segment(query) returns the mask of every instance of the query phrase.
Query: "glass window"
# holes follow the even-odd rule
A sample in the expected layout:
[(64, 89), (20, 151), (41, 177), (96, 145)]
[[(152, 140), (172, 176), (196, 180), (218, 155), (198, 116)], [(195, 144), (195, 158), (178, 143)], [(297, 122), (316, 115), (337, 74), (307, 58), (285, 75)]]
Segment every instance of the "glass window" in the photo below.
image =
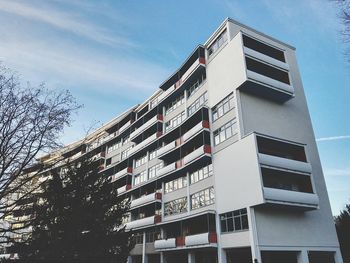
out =
[(137, 175), (135, 175), (134, 180), (134, 185), (137, 185), (142, 183), (146, 181), (147, 181), (147, 170), (146, 170), (142, 172)]
[(207, 92), (204, 93), (195, 101), (188, 107), (188, 115), (190, 116), (196, 112), (202, 105), (207, 103)]
[(135, 160), (135, 168), (136, 168), (146, 163), (147, 159), (147, 155), (145, 155)]
[(214, 203), (215, 201), (214, 191), (214, 187), (211, 187), (191, 195), (191, 208), (192, 210), (197, 209), (201, 207), (207, 206)]
[(241, 210), (236, 210), (231, 212), (225, 213), (220, 215), (220, 219), (221, 231), (222, 233), (229, 232), (244, 230), (248, 229), (248, 223), (247, 210), (245, 209), (239, 209)]
[(193, 172), (189, 175), (190, 180), (190, 184), (192, 184), (204, 179), (212, 175), (213, 175), (213, 173), (212, 164), (210, 164)]
[(183, 197), (166, 203), (164, 205), (164, 215), (166, 216), (187, 212), (187, 197)]
[(213, 107), (212, 111), (212, 115), (213, 121), (217, 121), (216, 120), (224, 115), (233, 108), (234, 108), (234, 100), (233, 93), (232, 93), (226, 97), (220, 102), (215, 106)]
[(165, 183), (165, 193), (167, 193), (183, 188), (187, 186), (187, 178), (188, 177), (184, 176), (171, 181)]
[(125, 150), (121, 152), (121, 158), (122, 160), (128, 157), (129, 155), (129, 151), (130, 151), (132, 147), (130, 147)]
[(213, 54), (222, 46), (226, 43), (228, 38), (227, 37), (227, 30), (225, 29), (217, 38), (214, 42), (208, 49), (208, 53), (209, 57)]
[(158, 173), (159, 170), (163, 167), (163, 163), (159, 163), (159, 164), (153, 166), (149, 168), (149, 179), (152, 178), (156, 177)]
[(214, 139), (215, 145), (217, 145), (228, 139), (234, 135), (237, 134), (237, 124), (235, 120), (234, 120), (227, 123), (215, 131), (214, 132)]
[(186, 116), (185, 111), (183, 111), (183, 112), (173, 118), (167, 122), (165, 124), (165, 130), (166, 132), (174, 128), (180, 124), (185, 120)]
[(184, 95), (183, 93), (182, 95), (178, 97), (173, 101), (166, 106), (165, 109), (165, 115), (169, 114), (171, 112), (184, 103), (185, 100)]

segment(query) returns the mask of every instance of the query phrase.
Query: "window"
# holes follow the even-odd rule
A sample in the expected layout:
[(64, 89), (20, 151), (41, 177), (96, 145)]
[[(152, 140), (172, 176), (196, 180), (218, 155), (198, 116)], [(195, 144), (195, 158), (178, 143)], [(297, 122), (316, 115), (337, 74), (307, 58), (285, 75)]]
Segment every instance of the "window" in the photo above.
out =
[(176, 190), (183, 188), (187, 186), (187, 178), (188, 177), (184, 176), (171, 181), (165, 183), (165, 187), (164, 191), (165, 193), (169, 193)]
[(129, 155), (129, 151), (130, 151), (132, 147), (130, 147), (125, 150), (121, 152), (121, 158), (122, 160), (128, 157)]
[(191, 173), (190, 174), (190, 184), (192, 184), (202, 180), (212, 175), (213, 175), (212, 163), (202, 168)]
[(172, 119), (165, 123), (165, 131), (168, 131), (174, 128), (182, 123), (182, 121), (184, 121), (186, 117), (185, 111), (183, 111), (183, 112), (176, 116)]
[(132, 239), (134, 244), (142, 244), (143, 242), (143, 233), (136, 233), (132, 235)]
[(205, 92), (188, 107), (188, 115), (190, 116), (197, 111), (200, 107), (202, 105), (207, 103), (208, 97), (207, 92)]
[(136, 168), (146, 163), (147, 159), (147, 155), (145, 155), (135, 160), (135, 168)]
[(159, 230), (150, 230), (152, 231), (147, 231), (145, 234), (145, 239), (146, 243), (152, 243), (156, 240), (162, 239), (161, 238), (161, 234)]
[(130, 141), (130, 138), (128, 134), (127, 136), (125, 136), (122, 140), (122, 145), (124, 145)]
[(215, 121), (219, 118), (224, 115), (234, 107), (233, 93), (232, 93), (229, 95), (220, 102), (214, 107), (213, 106), (212, 113), (213, 121)]
[(115, 143), (109, 146), (108, 145), (107, 152), (108, 153), (112, 152), (118, 149), (121, 145), (121, 141), (119, 141)]
[(228, 39), (227, 36), (227, 30), (225, 29), (217, 38), (214, 42), (208, 49), (208, 55), (209, 57), (213, 54), (222, 46), (226, 43)]
[(214, 187), (211, 187), (191, 195), (191, 208), (192, 210), (196, 209), (213, 204), (215, 201), (214, 191)]
[(187, 89), (187, 95), (188, 99), (190, 97), (203, 86), (201, 85), (206, 78), (206, 76), (204, 72), (198, 79), (198, 80), (191, 85), (190, 88)]
[(222, 233), (229, 232), (244, 230), (248, 229), (248, 222), (247, 211), (244, 207), (244, 209), (237, 210), (230, 212), (222, 214), (220, 214), (220, 219), (221, 231)]
[(154, 150), (149, 152), (149, 160), (151, 160), (157, 157), (157, 149)]
[(235, 120), (234, 120), (227, 123), (220, 128), (215, 131), (214, 132), (214, 139), (215, 145), (217, 145), (228, 139), (234, 135), (237, 134), (237, 124)]
[(183, 93), (182, 95), (178, 97), (173, 101), (166, 106), (165, 109), (165, 115), (169, 114), (171, 112), (184, 103), (185, 100), (184, 95)]
[(187, 212), (187, 197), (183, 197), (166, 203), (164, 205), (164, 215), (166, 216)]
[(149, 169), (149, 179), (150, 179), (157, 176), (159, 170), (163, 167), (163, 163), (158, 163), (160, 164), (155, 165), (150, 168)]
[(134, 181), (134, 185), (137, 185), (142, 183), (146, 181), (147, 181), (147, 170), (144, 171), (135, 176)]

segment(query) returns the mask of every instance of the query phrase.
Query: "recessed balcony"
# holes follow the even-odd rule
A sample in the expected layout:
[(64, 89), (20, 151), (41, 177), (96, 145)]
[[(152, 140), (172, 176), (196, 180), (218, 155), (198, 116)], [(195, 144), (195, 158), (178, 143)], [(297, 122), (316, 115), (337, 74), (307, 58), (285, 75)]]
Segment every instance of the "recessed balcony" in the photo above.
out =
[(111, 182), (113, 182), (124, 176), (132, 174), (133, 169), (131, 168), (133, 167), (127, 167), (123, 169), (112, 176)]
[(130, 119), (129, 121), (119, 128), (119, 131), (118, 129), (119, 134), (126, 130), (131, 124), (132, 123)]
[(133, 139), (140, 134), (157, 122), (163, 122), (163, 116), (161, 114), (157, 114), (149, 120), (139, 127), (134, 131), (130, 134), (131, 141)]
[(157, 132), (155, 133), (144, 140), (140, 143), (136, 145), (132, 148), (129, 151), (129, 156), (134, 153), (140, 150), (146, 146), (151, 143), (163, 134), (161, 132)]
[(205, 129), (209, 130), (209, 122), (205, 120), (202, 121), (186, 132), (183, 136), (183, 141), (185, 142), (195, 135), (196, 134), (202, 130)]
[(202, 247), (217, 246), (217, 237), (216, 233), (210, 233), (206, 232), (208, 233), (203, 233), (194, 235), (182, 236), (174, 238), (163, 239), (155, 241), (155, 250), (160, 251), (182, 249), (197, 247)]
[(126, 224), (126, 229), (130, 230), (131, 229), (140, 228), (146, 226), (152, 225), (161, 222), (161, 216), (159, 215), (154, 215), (149, 217), (148, 217), (131, 221)]
[(160, 193), (150, 193), (152, 194), (142, 196), (142, 197), (136, 199), (131, 201), (130, 208), (133, 209), (140, 206), (149, 204), (153, 202), (161, 202), (162, 198), (162, 194)]
[(176, 148), (176, 141), (174, 141), (164, 146), (157, 150), (157, 155), (158, 157), (161, 156), (166, 153), (170, 151), (171, 150)]
[(313, 193), (309, 193), (293, 191), (286, 190), (273, 188), (263, 187), (264, 196), (265, 200), (267, 203), (276, 204), (286, 205), (299, 207), (303, 207), (306, 209), (315, 209), (318, 207), (319, 201), (317, 194)]
[(184, 157), (183, 160), (183, 164), (185, 165), (189, 163), (203, 155), (211, 155), (211, 147), (207, 145), (204, 145), (200, 147)]
[(121, 194), (131, 189), (133, 187), (129, 184), (125, 185), (121, 187), (120, 186), (117, 190), (118, 194)]
[(156, 240), (154, 244), (156, 250), (161, 250), (172, 249), (176, 248), (176, 239), (174, 238), (168, 238), (170, 239), (166, 239)]
[(158, 171), (158, 176), (162, 176), (163, 175), (171, 172), (175, 170), (176, 170), (176, 162), (170, 164), (166, 166), (165, 166)]
[(247, 47), (244, 47), (243, 50), (246, 55), (256, 58), (267, 63), (278, 67), (287, 70), (289, 70), (289, 66), (288, 64), (284, 62), (273, 58), (262, 53)]
[(200, 234), (187, 236), (186, 235), (185, 242), (186, 247), (200, 246), (214, 244), (216, 245), (217, 243), (217, 238), (216, 233), (204, 233)]
[(269, 166), (278, 167), (284, 169), (298, 171), (306, 173), (310, 173), (312, 172), (312, 168), (310, 163), (284, 158), (270, 155), (266, 154), (259, 153), (258, 155), (260, 164)]

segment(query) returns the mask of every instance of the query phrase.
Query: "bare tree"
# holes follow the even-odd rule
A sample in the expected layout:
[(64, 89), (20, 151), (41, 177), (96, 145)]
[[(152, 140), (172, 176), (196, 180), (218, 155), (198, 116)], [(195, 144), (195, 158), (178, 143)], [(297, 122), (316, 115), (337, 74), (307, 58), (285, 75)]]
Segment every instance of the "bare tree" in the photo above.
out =
[[(339, 9), (338, 15), (344, 27), (341, 31), (342, 38), (345, 43), (350, 43), (350, 0), (330, 0), (335, 3)], [(345, 52), (346, 59), (350, 62), (350, 48), (348, 48)]]
[(42, 165), (38, 165), (36, 158), (40, 155), (50, 152), (60, 147), (59, 139), (65, 127), (70, 125), (72, 120), (72, 113), (80, 108), (71, 94), (67, 91), (52, 91), (46, 88), (44, 84), (34, 88), (21, 85), (16, 74), (1, 65), (0, 66), (0, 222), (1, 222), (21, 198), (26, 198), (26, 194), (23, 192), (20, 198), (10, 198), (13, 194), (24, 190), (33, 191), (28, 185), (38, 173), (47, 168)]

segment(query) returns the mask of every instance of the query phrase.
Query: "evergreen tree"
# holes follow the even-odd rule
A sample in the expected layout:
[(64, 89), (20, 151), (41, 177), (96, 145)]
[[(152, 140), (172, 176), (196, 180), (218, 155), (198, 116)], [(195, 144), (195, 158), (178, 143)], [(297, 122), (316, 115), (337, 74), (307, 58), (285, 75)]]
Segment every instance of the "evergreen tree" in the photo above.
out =
[(340, 245), (341, 250), (344, 262), (345, 263), (350, 263), (350, 204), (348, 204), (344, 210), (339, 215), (335, 217), (336, 228)]
[(123, 217), (129, 208), (129, 202), (117, 196), (117, 190), (107, 178), (98, 173), (98, 166), (90, 161), (84, 160), (78, 164), (68, 165), (64, 176), (56, 171), (52, 171), (49, 178), (45, 183), (43, 190), (33, 208), (33, 218), (30, 223), (33, 228), (31, 236), (28, 240), (17, 247), (21, 262), (26, 263), (86, 263), (92, 262), (96, 263), (125, 262), (129, 251), (129, 233), (124, 231), (121, 227)]

